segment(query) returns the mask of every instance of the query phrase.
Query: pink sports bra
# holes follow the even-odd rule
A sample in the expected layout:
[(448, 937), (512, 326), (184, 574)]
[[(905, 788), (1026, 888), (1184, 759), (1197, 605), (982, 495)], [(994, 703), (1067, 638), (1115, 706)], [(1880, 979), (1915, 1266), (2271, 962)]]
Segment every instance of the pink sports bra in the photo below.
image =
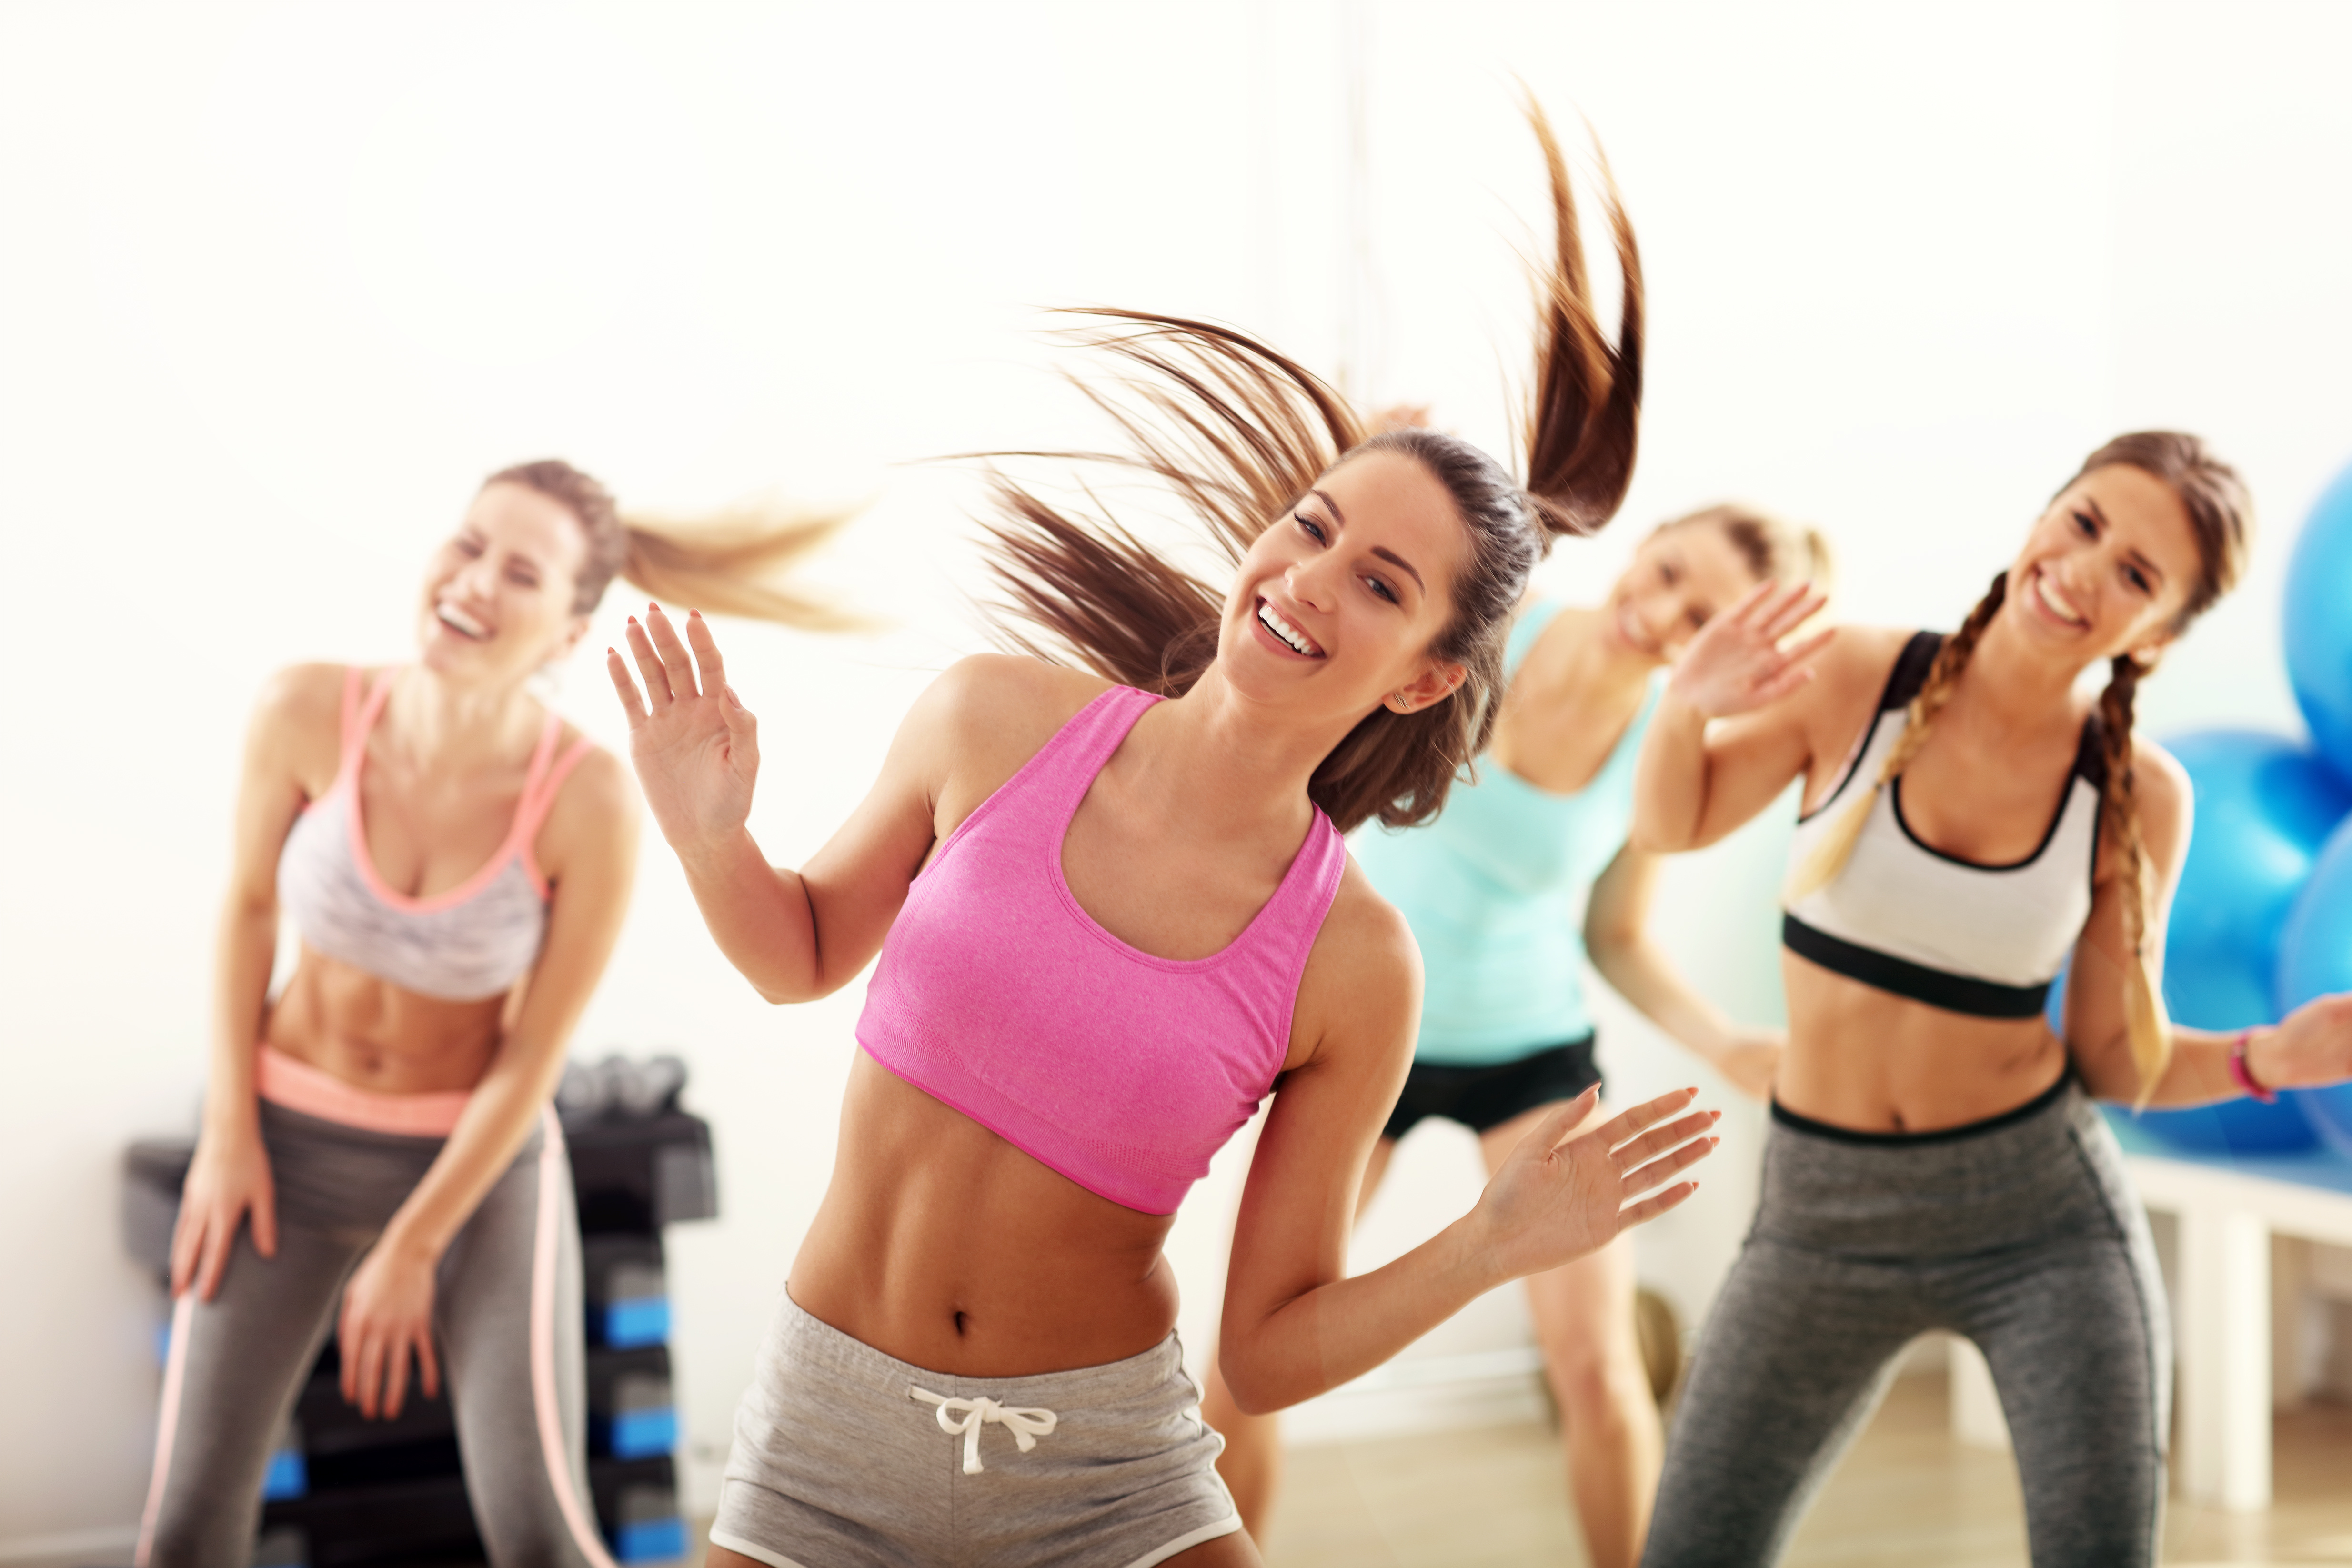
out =
[(1286, 1053), (1297, 993), (1307, 956), (1337, 891), (1347, 857), (1341, 837), (1320, 810), (1276, 893), (1229, 947), (1203, 960), (1174, 961), (1141, 952), (1104, 930), (1076, 903), (1062, 871), (1062, 850), (1070, 823), (1094, 779), (1156, 696), (1116, 686), (1088, 704), (955, 830), (911, 886), (871, 980), (856, 1037), (877, 1063), (1097, 1194), (1144, 1214), (1169, 1215), (1271, 1089)]
[(361, 669), (348, 668), (343, 695), (339, 772), (331, 787), (297, 819), (282, 847), (277, 873), (279, 899), (307, 946), (420, 994), (453, 1001), (480, 1000), (506, 992), (529, 973), (543, 942), (550, 889), (533, 857), (534, 837), (568, 773), (593, 747), (584, 737), (551, 763), (562, 723), (551, 712), (534, 752), (509, 837), (486, 864), (457, 887), (421, 900), (401, 893), (382, 881), (368, 851), (359, 789), (368, 734), (388, 697), (395, 671), (385, 671), (368, 692)]

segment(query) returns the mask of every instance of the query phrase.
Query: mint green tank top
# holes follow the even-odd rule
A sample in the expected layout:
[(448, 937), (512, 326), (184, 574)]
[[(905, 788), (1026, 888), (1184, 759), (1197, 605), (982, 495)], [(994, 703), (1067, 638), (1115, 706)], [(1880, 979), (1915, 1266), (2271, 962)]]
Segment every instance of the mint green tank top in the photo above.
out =
[[(1425, 985), (1416, 1060), (1444, 1066), (1485, 1066), (1507, 1061), (1590, 1033), (1593, 1023), (1584, 996), (1581, 914), (1585, 895), (1626, 840), (1632, 812), (1635, 758), (1658, 695), (1654, 683), (1622, 737), (1585, 788), (1567, 795), (1544, 791), (1483, 758), (1475, 782), (1457, 778), (1436, 821), (1395, 832), (1375, 826), (1357, 837), (1352, 851), (1376, 889), (1405, 916), (1423, 954)], [(1506, 647), (1506, 674), (1515, 670), (1561, 605), (1540, 600), (1522, 612)]]

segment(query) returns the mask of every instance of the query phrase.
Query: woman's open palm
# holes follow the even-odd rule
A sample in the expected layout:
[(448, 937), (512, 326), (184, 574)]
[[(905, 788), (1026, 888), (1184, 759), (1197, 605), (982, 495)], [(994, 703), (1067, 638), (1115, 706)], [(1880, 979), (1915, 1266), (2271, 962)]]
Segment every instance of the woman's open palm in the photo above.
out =
[(1479, 1200), (1495, 1260), (1514, 1279), (1543, 1272), (1599, 1250), (1622, 1231), (1677, 1206), (1696, 1190), (1696, 1182), (1685, 1182), (1641, 1198), (1711, 1152), (1720, 1140), (1706, 1135), (1721, 1113), (1700, 1110), (1668, 1121), (1696, 1097), (1696, 1088), (1675, 1090), (1629, 1110), (1580, 1136), (1568, 1136), (1591, 1112), (1597, 1099), (1597, 1087), (1548, 1118), (1512, 1151)]
[(758, 767), (756, 721), (726, 684), (722, 659), (711, 632), (698, 613), (689, 613), (684, 642), (658, 605), (649, 606), (645, 626), (631, 616), (625, 636), (645, 689), (642, 694), (620, 654), (608, 648), (607, 668), (629, 721), (632, 761), (653, 815), (668, 842), (682, 853), (698, 845), (716, 843), (741, 827), (748, 819)]
[(1727, 718), (1762, 708), (1791, 693), (1813, 677), (1810, 658), (1829, 642), (1833, 632), (1827, 627), (1785, 648), (1780, 641), (1823, 606), (1827, 598), (1809, 584), (1782, 584), (1767, 581), (1711, 619), (1695, 635), (1677, 660), (1669, 684), (1674, 695), (1707, 718)]

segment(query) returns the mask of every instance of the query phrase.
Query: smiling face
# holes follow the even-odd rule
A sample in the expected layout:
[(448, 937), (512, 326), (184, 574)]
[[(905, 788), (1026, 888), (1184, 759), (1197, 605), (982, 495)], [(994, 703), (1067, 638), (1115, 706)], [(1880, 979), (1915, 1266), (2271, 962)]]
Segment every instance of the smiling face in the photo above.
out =
[(1658, 528), (1646, 538), (1612, 589), (1603, 607), (1606, 635), (1619, 650), (1658, 664), (1670, 663), (1713, 615), (1748, 593), (1758, 580), (1751, 564), (1721, 526), (1706, 521), (1688, 521)]
[(2186, 507), (2169, 484), (2137, 468), (2117, 464), (2091, 469), (2062, 491), (2040, 519), (2009, 571), (2009, 588), (2000, 615), (2033, 645), (2083, 665), (2129, 652), (2150, 656), (2171, 637), (2205, 571)]
[(436, 552), (428, 567), (420, 611), (421, 661), (437, 673), (485, 685), (516, 681), (568, 650), (586, 628), (588, 618), (572, 611), (579, 570), (586, 558), (586, 539), (579, 521), (562, 503), (522, 485), (493, 482), (478, 493), (455, 534)]
[(1442, 699), (1463, 679), (1463, 668), (1434, 657), (1432, 646), (1447, 631), (1454, 614), (1449, 586), (1467, 557), (1466, 528), (1445, 486), (1419, 461), (1396, 452), (1375, 450), (1348, 459), (1330, 470), (1250, 547), (1227, 601), (1220, 630), (1218, 661), (1235, 689), (1261, 700), (1298, 703), (1354, 720), (1383, 702), (1420, 709)]

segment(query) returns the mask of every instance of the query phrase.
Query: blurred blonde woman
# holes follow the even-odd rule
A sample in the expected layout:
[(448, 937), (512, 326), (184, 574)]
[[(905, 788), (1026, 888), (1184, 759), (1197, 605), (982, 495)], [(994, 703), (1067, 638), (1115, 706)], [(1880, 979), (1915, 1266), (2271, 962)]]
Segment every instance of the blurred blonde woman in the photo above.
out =
[[(1425, 1118), (1452, 1120), (1475, 1132), (1490, 1173), (1534, 1127), (1602, 1082), (1581, 972), (1586, 960), (1647, 1017), (1749, 1094), (1764, 1097), (1782, 1045), (1780, 1031), (1738, 1027), (1677, 973), (1645, 929), (1657, 860), (1628, 845), (1635, 756), (1658, 699), (1659, 677), (1714, 615), (1763, 583), (1821, 581), (1828, 565), (1824, 541), (1752, 509), (1723, 504), (1663, 524), (1645, 539), (1601, 605), (1587, 610), (1533, 596), (1521, 604), (1504, 654), (1507, 680), (1491, 743), (1471, 776), (1455, 781), (1442, 816), (1409, 831), (1360, 834), (1354, 853), (1374, 887), (1407, 918), (1426, 974), (1412, 1071), (1371, 1153), (1359, 1204), (1369, 1204), (1399, 1140)], [(1595, 1568), (1632, 1568), (1641, 1551), (1664, 1446), (1660, 1421), (1636, 1331), (1631, 1236), (1525, 1282), (1549, 1385), (1560, 1413), (1569, 1484)], [(1271, 1508), (1280, 1464), (1276, 1418), (1244, 1416), (1213, 1372), (1203, 1415), (1227, 1439), (1220, 1467), (1254, 1531)]]
[[(238, 795), (232, 882), (219, 932), (210, 1074), (202, 1130), (172, 1247), (173, 1315), (154, 1467), (137, 1552), (142, 1568), (249, 1563), (268, 1453), (331, 1329), (338, 1338), (343, 1393), (366, 1417), (397, 1417), (415, 1381), (427, 1397), (448, 1386), (468, 1489), (492, 1564), (608, 1564), (586, 1491), (580, 1242), (561, 1132), (550, 1105), (568, 1037), (613, 951), (629, 897), (637, 843), (635, 794), (621, 765), (530, 694), (530, 676), (571, 652), (614, 576), (712, 607), (815, 627), (841, 622), (822, 605), (757, 580), (814, 544), (832, 525), (742, 515), (688, 531), (625, 522), (604, 487), (566, 463), (546, 459), (492, 474), (428, 562), (415, 606), (416, 659), (394, 668), (298, 664), (273, 678), (249, 725)], [(282, 991), (268, 994), (282, 911), (299, 935), (299, 958)]]

